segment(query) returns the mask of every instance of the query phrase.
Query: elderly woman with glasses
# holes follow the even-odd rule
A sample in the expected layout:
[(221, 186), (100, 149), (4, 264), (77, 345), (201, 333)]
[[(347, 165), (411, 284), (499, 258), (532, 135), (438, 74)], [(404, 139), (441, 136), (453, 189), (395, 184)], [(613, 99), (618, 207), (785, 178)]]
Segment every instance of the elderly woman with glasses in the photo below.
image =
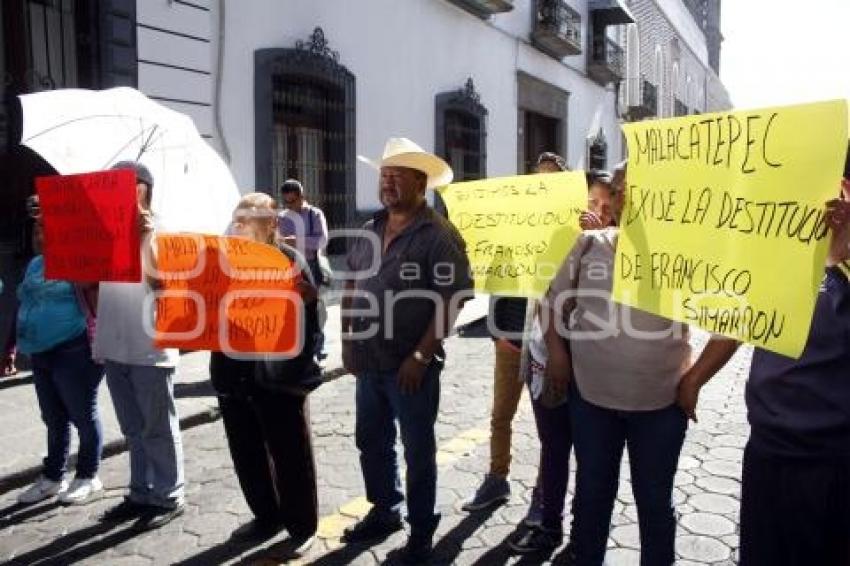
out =
[[(213, 352), (210, 361), (211, 380), (217, 393), (232, 459), (243, 493), (256, 519), (235, 533), (238, 538), (266, 538), (285, 528), (289, 532), (293, 553), (307, 552), (318, 526), (318, 510), (315, 463), (313, 455), (307, 394), (311, 386), (299, 386), (292, 383), (317, 383), (319, 370), (314, 361), (310, 341), (314, 334), (307, 328), (302, 353), (289, 360), (276, 362), (279, 373), (290, 373), (283, 383), (267, 378), (262, 359), (237, 359), (224, 352)], [(228, 235), (278, 247), (282, 253), (297, 265), (298, 291), (304, 302), (307, 327), (317, 324), (316, 301), (317, 293), (306, 260), (295, 249), (276, 241), (277, 208), (274, 199), (263, 193), (252, 193), (242, 197), (236, 208)]]

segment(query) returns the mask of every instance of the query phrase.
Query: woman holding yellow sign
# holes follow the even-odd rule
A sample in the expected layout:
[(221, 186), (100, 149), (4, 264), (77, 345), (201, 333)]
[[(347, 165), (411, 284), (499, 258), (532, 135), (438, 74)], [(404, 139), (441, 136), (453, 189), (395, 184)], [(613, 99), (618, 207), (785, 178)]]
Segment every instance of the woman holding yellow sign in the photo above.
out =
[[(693, 364), (687, 326), (610, 301), (618, 232), (617, 227), (583, 232), (557, 273), (542, 304), (541, 321), (549, 357), (546, 369), (546, 387), (555, 390), (554, 396), (569, 389), (569, 409), (578, 468), (573, 506), (574, 521), (570, 539), (577, 565), (602, 565), (616, 496), (623, 448), (628, 446), (633, 490), (638, 510), (643, 565), (673, 565), (676, 523), (671, 496), (688, 417), (695, 418), (696, 399), (700, 387), (731, 357), (737, 344), (729, 340), (712, 339)], [(624, 204), (623, 185), (615, 187), (614, 212), (619, 217)]]

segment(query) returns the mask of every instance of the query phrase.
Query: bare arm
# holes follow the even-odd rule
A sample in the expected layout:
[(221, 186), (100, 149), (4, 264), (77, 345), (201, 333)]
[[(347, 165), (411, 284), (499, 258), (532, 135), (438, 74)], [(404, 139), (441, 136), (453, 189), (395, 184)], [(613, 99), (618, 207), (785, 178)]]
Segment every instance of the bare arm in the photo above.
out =
[(739, 346), (739, 342), (731, 339), (720, 337), (712, 337), (692, 366), (686, 371), (680, 382), (678, 390), (678, 403), (688, 417), (696, 422), (696, 409), (699, 393), (701, 389), (729, 360), (734, 354)]

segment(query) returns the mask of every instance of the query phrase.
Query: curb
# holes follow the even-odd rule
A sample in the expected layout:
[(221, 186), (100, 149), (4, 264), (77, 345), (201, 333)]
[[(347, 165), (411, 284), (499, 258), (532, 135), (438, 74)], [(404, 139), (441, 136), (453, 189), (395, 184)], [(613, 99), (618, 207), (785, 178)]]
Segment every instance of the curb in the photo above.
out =
[[(41, 473), (42, 465), (38, 464), (0, 477), (0, 495), (4, 494), (33, 482)], [(186, 416), (180, 419), (180, 430), (184, 431), (199, 426), (212, 423), (220, 419), (221, 415), (219, 408), (215, 406)], [(101, 460), (126, 452), (127, 448), (125, 438), (119, 438), (104, 443)], [(345, 369), (340, 367), (328, 370), (323, 373), (322, 379), (323, 383), (328, 383), (346, 374)], [(75, 466), (76, 462), (76, 453), (69, 457), (69, 467)]]

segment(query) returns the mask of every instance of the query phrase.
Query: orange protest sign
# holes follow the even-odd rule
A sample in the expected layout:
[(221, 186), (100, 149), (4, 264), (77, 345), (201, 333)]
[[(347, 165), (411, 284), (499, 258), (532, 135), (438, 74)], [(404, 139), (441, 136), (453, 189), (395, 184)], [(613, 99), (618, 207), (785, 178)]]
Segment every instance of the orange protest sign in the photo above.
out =
[(45, 270), (46, 278), (88, 282), (111, 281), (136, 282), (141, 281), (140, 243), (135, 176), (129, 169), (72, 175), (41, 177), (35, 179), (43, 219)]
[(160, 348), (171, 347), (186, 349), (220, 351), (231, 353), (276, 353), (285, 357), (298, 354), (303, 344), (303, 304), (295, 286), (300, 276), (297, 267), (275, 247), (243, 239), (193, 234), (162, 234), (157, 236), (157, 277), (163, 286), (157, 291), (155, 345)]

